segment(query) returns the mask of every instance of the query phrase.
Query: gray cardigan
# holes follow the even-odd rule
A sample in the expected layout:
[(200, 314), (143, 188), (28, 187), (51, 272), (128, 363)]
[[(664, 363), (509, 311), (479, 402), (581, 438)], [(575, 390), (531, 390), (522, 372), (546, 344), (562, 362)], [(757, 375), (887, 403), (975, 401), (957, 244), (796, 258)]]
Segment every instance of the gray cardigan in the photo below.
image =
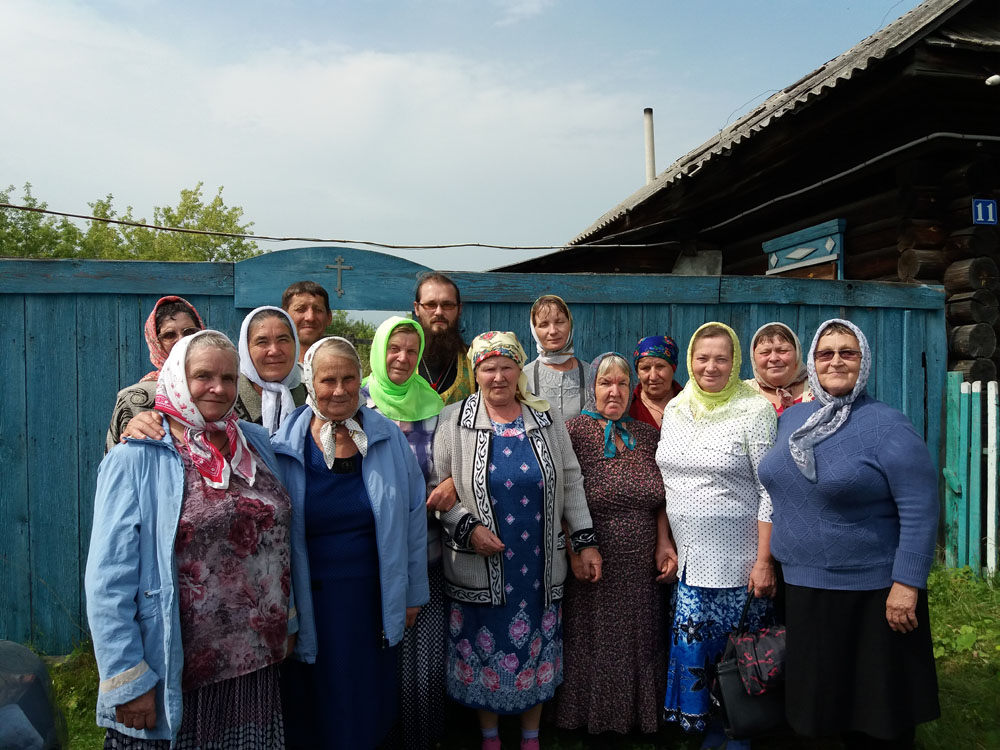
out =
[[(460, 602), (499, 605), (505, 602), (503, 559), (501, 553), (485, 557), (477, 554), (468, 542), (476, 525), (484, 525), (502, 540), (503, 536), (490, 500), (488, 472), (493, 440), (492, 425), (479, 392), (461, 402), (447, 406), (440, 415), (434, 439), (434, 455), (431, 487), (450, 476), (455, 480), (458, 501), (451, 511), (437, 514), (445, 529), (443, 560), (447, 595)], [(575, 551), (597, 544), (584, 492), (581, 471), (564, 423), (557, 410), (540, 412), (522, 404), (522, 413), (528, 438), (541, 469), (544, 482), (543, 525), (547, 542), (544, 548), (544, 581), (546, 605), (562, 598), (564, 581), (567, 571), (566, 540), (561, 523), (565, 521)]]

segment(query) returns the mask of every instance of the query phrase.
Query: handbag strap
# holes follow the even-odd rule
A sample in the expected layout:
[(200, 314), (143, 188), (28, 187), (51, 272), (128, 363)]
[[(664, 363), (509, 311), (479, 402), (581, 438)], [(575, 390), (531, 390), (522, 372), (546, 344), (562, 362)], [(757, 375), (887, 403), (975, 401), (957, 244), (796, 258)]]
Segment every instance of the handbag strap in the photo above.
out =
[(749, 610), (754, 598), (753, 594), (755, 589), (751, 586), (748, 592), (747, 600), (744, 606), (736, 631), (736, 635), (743, 635), (746, 631), (746, 622), (748, 618)]

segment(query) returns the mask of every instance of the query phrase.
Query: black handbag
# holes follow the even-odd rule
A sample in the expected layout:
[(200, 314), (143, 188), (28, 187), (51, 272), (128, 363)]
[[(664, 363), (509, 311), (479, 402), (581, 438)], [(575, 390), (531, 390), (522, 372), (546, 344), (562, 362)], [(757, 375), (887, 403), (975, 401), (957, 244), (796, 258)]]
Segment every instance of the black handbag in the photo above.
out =
[(716, 666), (712, 693), (722, 710), (723, 728), (730, 739), (747, 739), (779, 729), (785, 722), (784, 660), (785, 650), (785, 627), (781, 625), (768, 627), (754, 633), (746, 633), (746, 623), (753, 596), (750, 591), (736, 631), (730, 635), (720, 661)]

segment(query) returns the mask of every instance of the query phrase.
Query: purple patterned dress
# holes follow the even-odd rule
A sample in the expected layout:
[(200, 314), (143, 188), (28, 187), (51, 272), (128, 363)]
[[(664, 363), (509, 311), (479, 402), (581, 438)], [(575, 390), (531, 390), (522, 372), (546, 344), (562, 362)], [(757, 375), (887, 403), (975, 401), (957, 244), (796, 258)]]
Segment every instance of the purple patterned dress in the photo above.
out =
[(489, 481), (491, 498), (505, 550), (503, 556), (506, 603), (500, 606), (450, 603), (447, 666), (447, 688), (449, 697), (463, 705), (500, 714), (518, 714), (552, 697), (562, 680), (562, 631), (560, 602), (554, 602), (546, 609), (541, 581), (544, 565), (542, 513), (543, 485), (541, 471), (525, 433), (523, 419), (519, 416), (513, 423), (495, 424)]

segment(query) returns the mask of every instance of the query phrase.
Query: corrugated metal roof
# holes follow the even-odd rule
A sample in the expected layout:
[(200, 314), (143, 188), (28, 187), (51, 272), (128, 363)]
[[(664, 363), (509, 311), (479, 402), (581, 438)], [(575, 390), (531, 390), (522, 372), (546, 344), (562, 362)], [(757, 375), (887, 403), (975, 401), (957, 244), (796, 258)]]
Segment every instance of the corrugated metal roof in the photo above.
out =
[[(620, 218), (675, 181), (692, 175), (713, 158), (729, 151), (732, 147), (745, 141), (780, 117), (800, 109), (868, 68), (871, 64), (901, 52), (920, 40), (974, 0), (927, 0), (881, 30), (863, 40), (852, 48), (771, 97), (732, 125), (676, 161), (652, 181), (634, 193), (630, 197), (598, 219), (593, 225), (570, 241), (569, 245), (579, 244), (612, 222)], [(981, 31), (974, 37), (980, 45), (988, 35)], [(956, 31), (955, 36), (967, 37), (971, 30)]]

